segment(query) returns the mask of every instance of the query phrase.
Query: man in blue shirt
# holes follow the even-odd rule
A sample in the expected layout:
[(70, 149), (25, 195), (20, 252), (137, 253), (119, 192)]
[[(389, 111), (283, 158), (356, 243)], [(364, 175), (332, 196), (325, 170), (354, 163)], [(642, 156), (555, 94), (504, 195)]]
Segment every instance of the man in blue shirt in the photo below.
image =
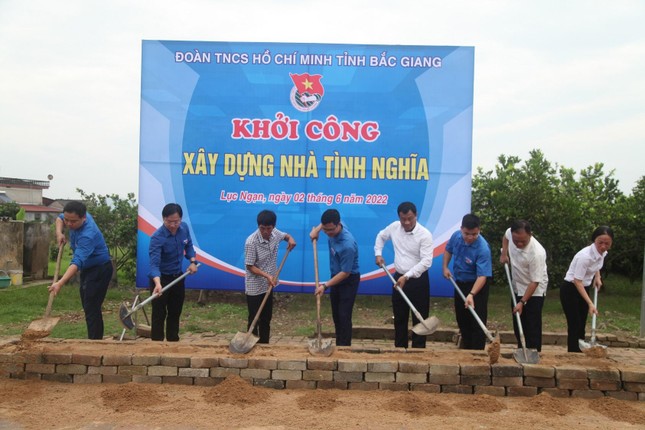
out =
[(55, 221), (57, 241), (59, 245), (67, 242), (63, 229), (65, 225), (69, 230), (69, 241), (73, 252), (73, 256), (68, 268), (59, 281), (47, 288), (56, 295), (60, 290), (76, 273), (80, 271), (80, 296), (85, 316), (89, 339), (102, 339), (104, 334), (104, 327), (101, 308), (113, 273), (113, 268), (110, 255), (102, 233), (82, 202), (72, 201), (66, 204), (63, 211)]
[(321, 224), (313, 228), (309, 235), (311, 239), (317, 239), (321, 230), (325, 232), (329, 238), (328, 243), (331, 278), (326, 282), (320, 283), (315, 292), (316, 295), (322, 295), (326, 289), (330, 288), (330, 298), (335, 329), (337, 346), (351, 346), (352, 330), (352, 317), (353, 307), (357, 293), (360, 280), (360, 275), (358, 261), (358, 246), (353, 236), (341, 222), (339, 211), (332, 209), (328, 209), (321, 215)]
[[(472, 214), (468, 214), (463, 217), (460, 231), (455, 232), (447, 243), (443, 259), (443, 274), (445, 278), (453, 277), (460, 289), (466, 297), (466, 304), (456, 292), (454, 298), (455, 314), (461, 334), (461, 348), (465, 349), (484, 350), (486, 337), (476, 320), (468, 310), (468, 306), (472, 306), (477, 314), (485, 325), (487, 321), (487, 306), (489, 290), (488, 283), (488, 278), (492, 276), (492, 260), (490, 248), (486, 240), (480, 234), (480, 221), (478, 217)], [(453, 269), (452, 274), (448, 267), (451, 260), (453, 261)]]
[[(192, 274), (197, 271), (196, 255), (188, 227), (186, 223), (182, 222), (183, 211), (180, 205), (173, 203), (168, 203), (162, 210), (163, 225), (158, 228), (152, 235), (149, 247), (150, 269), (149, 276), (151, 280), (150, 285), (151, 294), (161, 294), (162, 287), (167, 285), (183, 274), (182, 263), (184, 258), (190, 261), (188, 271)], [(152, 302), (151, 339), (157, 341), (163, 341), (165, 332), (165, 340), (170, 341), (179, 341), (179, 322), (185, 296), (185, 289), (184, 278)]]

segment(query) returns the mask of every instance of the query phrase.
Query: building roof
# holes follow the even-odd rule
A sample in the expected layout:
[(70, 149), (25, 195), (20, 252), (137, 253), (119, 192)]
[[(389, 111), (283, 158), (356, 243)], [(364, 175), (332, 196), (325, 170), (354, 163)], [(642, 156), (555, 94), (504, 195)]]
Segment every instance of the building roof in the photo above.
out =
[(49, 189), (49, 181), (43, 181), (28, 179), (11, 178), (5, 177), (0, 177), (0, 186), (21, 188), (42, 189)]
[(25, 210), (25, 212), (31, 212), (56, 213), (60, 213), (63, 211), (62, 210), (58, 208), (39, 205), (21, 204), (19, 206)]

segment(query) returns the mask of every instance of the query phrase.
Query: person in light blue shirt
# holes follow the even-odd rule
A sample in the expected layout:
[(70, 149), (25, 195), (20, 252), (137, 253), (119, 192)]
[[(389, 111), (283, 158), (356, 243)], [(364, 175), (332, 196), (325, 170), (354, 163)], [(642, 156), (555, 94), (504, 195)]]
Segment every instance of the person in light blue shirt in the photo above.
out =
[(173, 203), (169, 203), (162, 210), (163, 225), (154, 232), (151, 238), (149, 248), (150, 270), (149, 274), (151, 294), (159, 295), (152, 303), (151, 339), (157, 341), (175, 341), (179, 341), (179, 323), (185, 297), (185, 284), (183, 279), (161, 294), (162, 288), (172, 282), (183, 274), (183, 263), (184, 259), (189, 261), (188, 271), (192, 274), (197, 271), (196, 255), (188, 226), (182, 221), (183, 211), (180, 205)]
[[(462, 219), (461, 229), (452, 235), (446, 246), (443, 259), (443, 274), (445, 278), (453, 278), (466, 298), (466, 304), (456, 292), (454, 298), (455, 314), (461, 334), (461, 349), (483, 350), (485, 346), (486, 336), (476, 320), (468, 310), (468, 306), (472, 307), (485, 325), (487, 321), (487, 306), (489, 290), (488, 278), (492, 276), (492, 259), (490, 247), (484, 237), (480, 235), (480, 220), (475, 214), (467, 214)], [(452, 273), (448, 267), (451, 260), (453, 264)]]
[(47, 288), (56, 295), (60, 290), (76, 273), (80, 271), (80, 296), (85, 316), (89, 339), (102, 339), (104, 334), (104, 327), (101, 308), (113, 273), (113, 268), (108, 248), (101, 232), (91, 215), (87, 211), (85, 204), (77, 201), (71, 201), (66, 204), (62, 212), (56, 220), (56, 228), (57, 244), (64, 244), (67, 240), (63, 231), (64, 227), (69, 228), (69, 241), (73, 252), (73, 256), (68, 268), (59, 281)]

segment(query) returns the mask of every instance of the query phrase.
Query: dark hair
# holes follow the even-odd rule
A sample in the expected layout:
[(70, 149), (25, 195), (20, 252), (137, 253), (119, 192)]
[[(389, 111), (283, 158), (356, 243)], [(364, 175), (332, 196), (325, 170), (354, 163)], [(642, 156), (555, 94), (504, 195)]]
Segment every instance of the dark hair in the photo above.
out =
[(66, 203), (64, 207), (63, 212), (71, 213), (75, 213), (77, 215), (81, 218), (85, 217), (87, 212), (87, 209), (85, 204), (81, 202), (77, 201), (71, 201), (67, 203)]
[(516, 232), (520, 230), (524, 230), (527, 234), (532, 234), (531, 227), (530, 223), (528, 221), (519, 219), (521, 220), (514, 220), (511, 224), (511, 232)]
[(174, 214), (178, 214), (180, 218), (183, 218), (183, 211), (180, 205), (175, 203), (170, 203), (166, 205), (165, 205), (162, 211), (162, 217), (165, 218), (170, 216)]
[(265, 226), (273, 226), (275, 227), (277, 219), (276, 215), (273, 211), (269, 210), (262, 210), (257, 216), (257, 225), (260, 226), (260, 225)]
[(612, 229), (608, 226), (598, 226), (593, 232), (591, 237), (591, 241), (594, 242), (596, 238), (602, 235), (609, 235), (613, 242), (614, 237), (614, 234)]
[(469, 229), (480, 228), (480, 221), (479, 217), (471, 213), (472, 214), (466, 214), (462, 219), (461, 227), (464, 228)]
[(405, 201), (407, 202), (403, 202), (398, 206), (397, 210), (397, 214), (405, 214), (411, 211), (416, 215), (417, 211), (416, 207), (413, 202), (409, 202)]
[(332, 223), (336, 225), (340, 223), (341, 218), (340, 217), (340, 213), (335, 209), (328, 209), (322, 214), (321, 219), (321, 223), (324, 224)]

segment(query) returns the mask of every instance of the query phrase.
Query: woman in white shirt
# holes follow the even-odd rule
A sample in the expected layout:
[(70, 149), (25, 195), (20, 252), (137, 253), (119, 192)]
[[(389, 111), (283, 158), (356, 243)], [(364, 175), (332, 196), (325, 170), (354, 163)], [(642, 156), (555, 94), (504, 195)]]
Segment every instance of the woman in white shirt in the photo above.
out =
[(612, 229), (607, 226), (601, 226), (595, 229), (591, 237), (593, 243), (579, 251), (573, 259), (565, 276), (560, 292), (560, 299), (567, 320), (568, 330), (568, 352), (581, 352), (577, 340), (585, 338), (585, 327), (588, 314), (599, 314), (589, 294), (590, 286), (600, 289), (602, 285), (600, 270), (603, 265), (605, 256), (612, 245), (614, 235)]

